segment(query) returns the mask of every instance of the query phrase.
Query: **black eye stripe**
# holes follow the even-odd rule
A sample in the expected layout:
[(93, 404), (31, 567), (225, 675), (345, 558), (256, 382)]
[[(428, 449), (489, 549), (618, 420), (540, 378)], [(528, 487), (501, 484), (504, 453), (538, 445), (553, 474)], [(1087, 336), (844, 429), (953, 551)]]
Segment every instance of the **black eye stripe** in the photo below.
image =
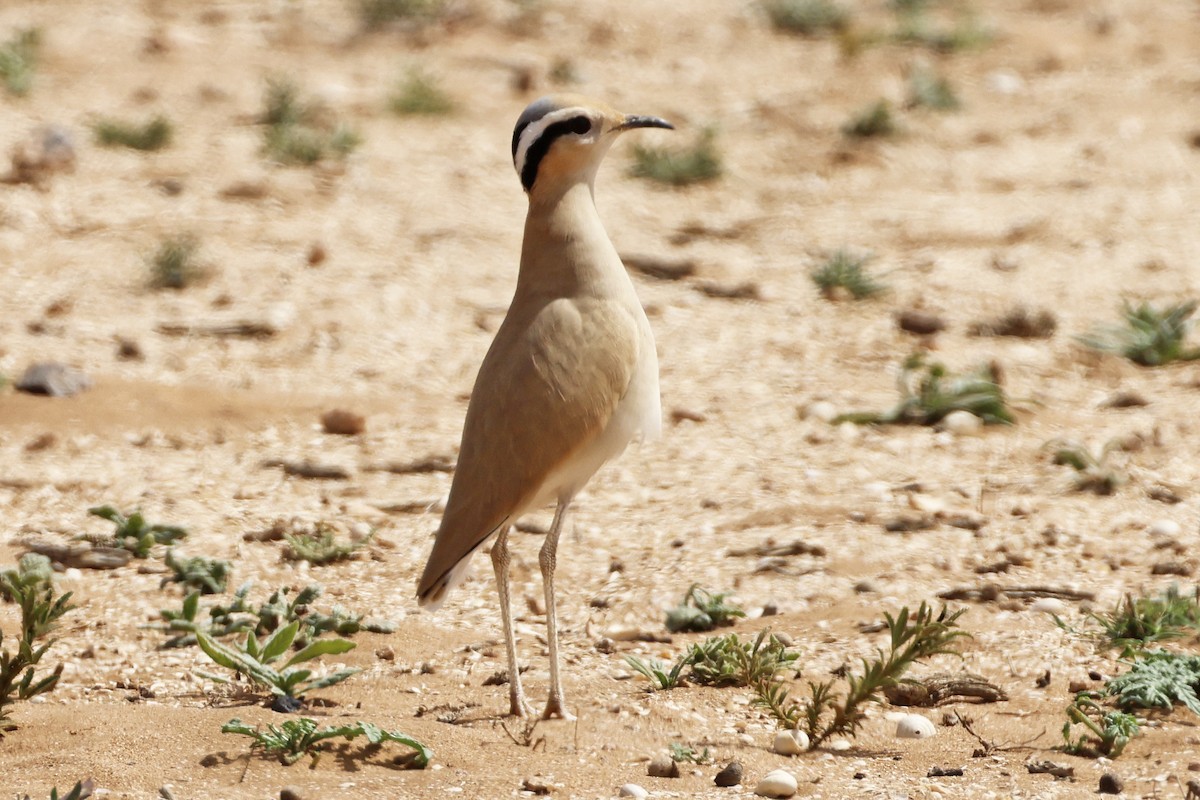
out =
[[(542, 133), (540, 137), (530, 144), (526, 152), (524, 165), (520, 176), (523, 186), (527, 192), (531, 189), (536, 179), (538, 168), (541, 161), (548, 152), (554, 140), (568, 134), (584, 135), (592, 129), (592, 122), (588, 117), (581, 115), (569, 119), (551, 124)], [(515, 135), (517, 140), (525, 128), (521, 128)]]

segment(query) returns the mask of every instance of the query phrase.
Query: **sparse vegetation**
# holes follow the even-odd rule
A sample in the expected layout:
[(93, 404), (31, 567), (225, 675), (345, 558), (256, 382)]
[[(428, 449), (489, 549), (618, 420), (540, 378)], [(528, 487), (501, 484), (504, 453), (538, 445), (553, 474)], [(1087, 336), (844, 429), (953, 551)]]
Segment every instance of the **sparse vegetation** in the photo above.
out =
[(927, 67), (917, 67), (910, 71), (908, 78), (908, 94), (907, 105), (911, 108), (925, 108), (936, 111), (953, 111), (961, 108), (961, 103), (948, 79)]
[(895, 41), (905, 44), (923, 47), (943, 53), (949, 53), (982, 47), (990, 43), (993, 38), (992, 34), (971, 11), (965, 10), (951, 23), (933, 19), (926, 11), (924, 2), (895, 7), (899, 13), (898, 26), (893, 36)]
[(219, 594), (224, 592), (232, 569), (231, 565), (226, 561), (203, 556), (187, 557), (177, 556), (175, 548), (169, 548), (164, 559), (165, 564), (173, 573), (162, 580), (163, 587), (172, 582), (179, 583), (187, 590), (197, 590), (202, 594)]
[(741, 608), (725, 601), (730, 593), (718, 593), (702, 588), (697, 584), (693, 584), (683, 598), (680, 605), (667, 612), (666, 627), (670, 632), (706, 632), (721, 626), (733, 625), (737, 617), (745, 617), (745, 612)]
[(398, 86), (389, 101), (389, 106), (393, 112), (402, 115), (444, 115), (454, 110), (454, 102), (432, 77), (420, 70), (414, 69), (409, 71), (406, 77)]
[(953, 411), (964, 410), (980, 418), (987, 424), (1014, 424), (1015, 417), (1009, 408), (999, 379), (998, 368), (989, 364), (960, 375), (951, 374), (943, 364), (936, 362), (926, 363), (923, 355), (918, 353), (908, 358), (904, 364), (898, 380), (898, 386), (902, 399), (896, 407), (886, 412), (858, 412), (841, 415), (834, 419), (835, 423), (847, 421), (859, 424), (908, 424), (935, 425)]
[[(315, 689), (328, 687), (343, 681), (360, 671), (356, 669), (345, 669), (313, 680), (313, 670), (296, 666), (323, 656), (343, 653), (356, 647), (354, 642), (344, 639), (322, 639), (311, 642), (294, 654), (278, 669), (271, 665), (282, 657), (292, 645), (298, 633), (300, 624), (297, 620), (279, 629), (260, 643), (253, 631), (249, 632), (245, 643), (236, 646), (217, 641), (202, 632), (195, 633), (199, 647), (218, 665), (244, 675), (255, 685), (269, 690), (274, 697), (271, 707), (280, 712), (291, 712), (301, 707), (304, 694)], [(205, 674), (211, 681), (226, 682), (222, 677)]]
[(1195, 714), (1200, 715), (1200, 656), (1157, 650), (1140, 653), (1129, 671), (1109, 680), (1106, 685), (1106, 692), (1116, 699), (1117, 705), (1126, 710), (1133, 708), (1170, 710), (1176, 703), (1184, 705)]
[(285, 80), (270, 80), (267, 85), (261, 122), (266, 125), (264, 151), (269, 158), (286, 165), (311, 165), (327, 158), (343, 159), (361, 144), (361, 137), (351, 129), (335, 121), (329, 111), (318, 104), (302, 100), (297, 86)]
[(0, 577), (0, 598), (8, 602), (20, 602), (16, 590), (32, 592), (40, 592), (52, 586), (53, 572), (51, 560), (44, 555), (30, 552), (25, 554), (19, 559), (17, 570), (6, 570)]
[(1053, 460), (1055, 464), (1069, 466), (1075, 470), (1074, 487), (1076, 491), (1089, 491), (1105, 496), (1114, 494), (1126, 479), (1122, 471), (1110, 462), (1110, 454), (1119, 447), (1119, 442), (1110, 441), (1096, 454), (1083, 444), (1066, 440), (1055, 440), (1046, 445), (1054, 451)]
[(1089, 612), (1087, 617), (1099, 625), (1101, 634), (1109, 646), (1121, 648), (1123, 657), (1131, 657), (1148, 644), (1180, 638), (1190, 632), (1200, 631), (1200, 587), (1196, 587), (1190, 595), (1180, 594), (1178, 586), (1172, 585), (1160, 597), (1134, 597), (1128, 593), (1110, 612)]
[(841, 128), (843, 135), (854, 139), (879, 138), (893, 135), (898, 131), (891, 103), (884, 99), (880, 99), (856, 112)]
[[(1080, 692), (1066, 710), (1068, 720), (1064, 725), (1062, 731), (1064, 742), (1063, 750), (1070, 754), (1093, 758), (1104, 757), (1116, 759), (1121, 754), (1130, 740), (1140, 732), (1139, 723), (1133, 715), (1115, 710), (1105, 711), (1096, 701), (1097, 694), (1089, 692)], [(1086, 728), (1076, 738), (1072, 737), (1073, 727), (1078, 724)]]
[(275, 756), (285, 765), (292, 765), (307, 755), (312, 758), (311, 767), (315, 768), (323, 747), (322, 742), (334, 738), (354, 739), (362, 735), (371, 746), (379, 746), (387, 742), (396, 742), (412, 748), (415, 752), (410, 762), (413, 768), (424, 769), (432, 758), (432, 751), (416, 739), (399, 732), (384, 730), (370, 723), (359, 721), (355, 723), (318, 728), (316, 720), (305, 718), (284, 721), (280, 726), (269, 724), (262, 730), (250, 726), (235, 718), (221, 727), (222, 732), (250, 736), (253, 740), (252, 749), (260, 749), (266, 754)]
[(76, 607), (70, 604), (71, 592), (55, 597), (53, 585), (40, 574), (40, 566), (28, 562), (16, 571), (10, 570), (0, 575), (0, 593), (20, 606), (20, 631), (15, 650), (10, 651), (5, 642), (4, 632), (0, 629), (0, 734), (16, 729), (8, 720), (11, 707), (17, 700), (26, 700), (54, 689), (63, 671), (63, 664), (59, 664), (48, 674), (38, 674), (38, 666), (54, 640), (42, 642), (54, 628), (60, 618)]
[(149, 286), (158, 289), (183, 289), (207, 277), (207, 270), (200, 265), (198, 258), (200, 243), (196, 236), (189, 234), (180, 234), (163, 238), (157, 249), (147, 260), (149, 272)]
[(715, 179), (722, 174), (721, 156), (717, 147), (715, 130), (708, 128), (703, 131), (692, 145), (683, 149), (651, 147), (637, 144), (634, 149), (634, 161), (630, 175), (673, 186), (686, 186)]
[(129, 550), (138, 558), (147, 558), (155, 545), (169, 545), (187, 536), (187, 530), (179, 526), (156, 524), (148, 524), (140, 511), (135, 511), (127, 517), (111, 505), (88, 508), (88, 514), (110, 521), (116, 526), (111, 538), (101, 543), (108, 545)]
[(30, 91), (41, 41), (41, 32), (34, 27), (15, 31), (12, 37), (0, 46), (0, 77), (9, 93), (15, 96), (24, 96)]
[(360, 22), (365, 30), (372, 31), (393, 23), (425, 24), (437, 18), (444, 6), (444, 0), (358, 0), (357, 4)]
[(626, 661), (634, 669), (651, 680), (655, 691), (675, 688), (683, 682), (685, 670), (691, 668), (688, 677), (692, 682), (703, 685), (724, 686), (748, 686), (772, 677), (779, 671), (790, 667), (799, 655), (789, 651), (779, 639), (764, 629), (751, 642), (743, 641), (735, 634), (710, 638), (691, 646), (669, 668), (656, 658), (646, 661), (634, 656), (626, 655)]
[(810, 271), (810, 277), (825, 299), (837, 300), (847, 296), (856, 300), (871, 297), (886, 291), (888, 287), (866, 272), (865, 268), (871, 257), (867, 255), (855, 255), (845, 250), (839, 249), (830, 255), (819, 265)]
[(652, 691), (673, 689), (680, 685), (683, 678), (683, 672), (690, 664), (686, 655), (678, 659), (668, 667), (663, 661), (654, 658), (644, 659), (627, 654), (624, 659), (634, 670), (646, 677), (652, 682)]
[(157, 115), (141, 124), (108, 118), (104, 118), (93, 124), (93, 131), (97, 141), (101, 146), (112, 147), (120, 146), (143, 151), (156, 151), (164, 148), (171, 143), (173, 136), (173, 127), (169, 119), (162, 115)]
[(697, 753), (691, 746), (673, 742), (669, 745), (671, 759), (677, 763), (690, 763), (700, 765), (710, 763), (711, 757), (708, 747)]
[[(61, 800), (84, 800), (91, 797), (94, 791), (94, 783), (90, 778), (84, 781), (77, 782), (67, 795), (62, 796)], [(59, 795), (56, 787), (51, 789), (50, 800), (59, 800)], [(22, 800), (32, 800), (27, 793)]]
[(811, 749), (836, 736), (854, 736), (864, 720), (864, 707), (871, 702), (881, 702), (883, 690), (898, 683), (913, 664), (941, 654), (957, 654), (956, 641), (970, 634), (958, 628), (958, 621), (967, 609), (950, 612), (944, 605), (935, 617), (933, 609), (923, 602), (914, 615), (904, 606), (896, 616), (884, 614), (890, 637), (889, 651), (879, 650), (877, 658), (863, 661), (861, 674), (850, 673), (845, 676), (846, 688), (844, 697), (837, 693), (835, 679), (820, 683), (808, 682), (809, 697), (801, 703), (791, 700), (787, 687), (766, 676), (754, 683), (755, 703), (770, 712), (784, 729), (802, 729), (809, 735)]
[(1192, 318), (1197, 308), (1197, 301), (1188, 301), (1160, 309), (1147, 302), (1135, 306), (1127, 301), (1123, 306), (1124, 325), (1109, 325), (1079, 338), (1082, 343), (1096, 350), (1118, 354), (1142, 366), (1153, 367), (1175, 362), (1200, 359), (1200, 347), (1187, 347), (1185, 341), (1195, 322)]
[(318, 565), (330, 563), (350, 558), (355, 552), (369, 543), (371, 535), (356, 541), (342, 541), (338, 539), (334, 526), (320, 521), (313, 532), (284, 533), (284, 537), (288, 546), (287, 557), (296, 560), (303, 560)]
[(804, 36), (816, 36), (831, 33), (837, 33), (846, 29), (850, 20), (849, 12), (840, 5), (830, 0), (763, 0), (761, 6), (773, 28), (780, 32)]

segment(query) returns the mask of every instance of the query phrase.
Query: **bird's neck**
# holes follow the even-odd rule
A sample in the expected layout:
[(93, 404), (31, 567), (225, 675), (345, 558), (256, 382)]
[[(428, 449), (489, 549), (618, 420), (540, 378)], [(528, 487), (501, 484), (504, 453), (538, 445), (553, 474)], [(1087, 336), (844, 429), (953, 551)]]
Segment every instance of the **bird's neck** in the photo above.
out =
[(629, 282), (619, 257), (602, 224), (595, 205), (590, 182), (579, 181), (554, 192), (539, 192), (531, 197), (525, 228), (517, 292), (534, 292), (562, 297), (612, 293), (615, 289), (624, 288)]

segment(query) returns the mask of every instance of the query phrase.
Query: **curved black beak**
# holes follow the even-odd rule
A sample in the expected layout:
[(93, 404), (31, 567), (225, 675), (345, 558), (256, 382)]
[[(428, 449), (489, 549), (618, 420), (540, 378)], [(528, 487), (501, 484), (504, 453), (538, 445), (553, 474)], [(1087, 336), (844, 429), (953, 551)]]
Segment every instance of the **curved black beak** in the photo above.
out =
[(658, 117), (638, 115), (627, 115), (620, 124), (613, 129), (619, 131), (623, 131), (638, 128), (651, 128), (674, 129), (674, 125)]

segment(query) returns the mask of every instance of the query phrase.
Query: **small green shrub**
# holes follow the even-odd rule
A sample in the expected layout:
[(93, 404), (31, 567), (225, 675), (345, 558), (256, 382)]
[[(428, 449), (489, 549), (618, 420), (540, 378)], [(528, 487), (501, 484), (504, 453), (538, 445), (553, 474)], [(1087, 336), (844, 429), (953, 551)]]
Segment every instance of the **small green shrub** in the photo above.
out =
[[(1063, 750), (1069, 754), (1093, 758), (1104, 757), (1114, 759), (1118, 757), (1132, 738), (1140, 733), (1139, 723), (1133, 715), (1117, 711), (1105, 711), (1096, 701), (1096, 694), (1089, 692), (1080, 692), (1066, 710), (1068, 720), (1064, 725), (1062, 731), (1064, 742)], [(1075, 738), (1071, 737), (1075, 724), (1083, 725), (1085, 730)]]
[(414, 69), (409, 71), (405, 79), (398, 86), (389, 101), (389, 106), (394, 113), (402, 115), (426, 115), (433, 116), (447, 114), (454, 110), (454, 102), (432, 77), (419, 70)]
[(0, 77), (9, 93), (15, 96), (24, 96), (30, 91), (41, 42), (41, 33), (37, 28), (20, 29), (8, 40), (0, 46)]
[(1181, 595), (1178, 586), (1172, 585), (1160, 597), (1137, 597), (1127, 594), (1111, 612), (1089, 612), (1087, 617), (1099, 625), (1101, 634), (1110, 646), (1122, 648), (1122, 657), (1131, 657), (1150, 643), (1178, 639), (1189, 633), (1200, 631), (1200, 586), (1189, 595)]
[(0, 736), (15, 729), (15, 725), (8, 722), (11, 706), (18, 700), (26, 700), (54, 689), (63, 671), (63, 664), (58, 664), (50, 674), (38, 674), (38, 666), (54, 640), (39, 644), (56, 626), (60, 618), (76, 607), (70, 604), (71, 592), (56, 597), (52, 583), (32, 577), (40, 569), (28, 561), (24, 572), (10, 570), (0, 574), (0, 594), (19, 605), (21, 618), (19, 638), (13, 652), (6, 647), (4, 632), (0, 629)]
[(121, 146), (142, 151), (156, 151), (164, 148), (171, 143), (173, 136), (173, 127), (169, 119), (162, 115), (157, 115), (142, 124), (107, 118), (102, 119), (93, 125), (93, 131), (98, 143), (107, 147)]
[(810, 272), (810, 277), (825, 299), (835, 300), (847, 294), (854, 299), (865, 299), (887, 291), (887, 286), (866, 272), (865, 267), (871, 256), (861, 255), (854, 255), (845, 250), (837, 250)]
[(1113, 697), (1121, 708), (1127, 710), (1132, 708), (1169, 710), (1177, 703), (1185, 706), (1195, 714), (1200, 715), (1200, 655), (1155, 650), (1143, 652), (1134, 662), (1129, 671), (1106, 682), (1106, 692)]
[(679, 606), (667, 611), (666, 628), (672, 632), (709, 632), (717, 627), (732, 625), (737, 617), (745, 617), (745, 612), (741, 608), (725, 601), (730, 593), (717, 593), (702, 588), (697, 584), (693, 584), (685, 595)]
[(156, 289), (183, 289), (207, 277), (207, 270), (199, 263), (198, 256), (200, 244), (198, 238), (190, 234), (180, 234), (163, 238), (157, 249), (148, 259), (149, 285)]
[(138, 558), (148, 558), (154, 545), (169, 545), (187, 536), (187, 530), (179, 526), (156, 524), (148, 524), (140, 511), (135, 511), (127, 517), (110, 504), (87, 509), (89, 514), (112, 522), (115, 526), (111, 541), (111, 546), (129, 550)]
[(891, 104), (886, 99), (880, 99), (857, 112), (842, 126), (841, 131), (845, 136), (856, 139), (877, 138), (891, 136), (897, 132), (897, 127)]
[(669, 745), (671, 759), (677, 763), (690, 763), (700, 765), (710, 763), (712, 759), (708, 748), (706, 747), (700, 752), (696, 752), (694, 748), (680, 743), (673, 743)]
[(629, 173), (633, 176), (672, 186), (686, 186), (715, 179), (722, 174), (722, 160), (716, 144), (716, 134), (712, 128), (703, 131), (692, 145), (683, 149), (651, 147), (637, 144), (634, 149), (634, 163)]
[(1196, 301), (1188, 301), (1159, 309), (1145, 301), (1136, 307), (1126, 301), (1122, 309), (1125, 325), (1111, 325), (1079, 338), (1082, 343), (1096, 350), (1118, 354), (1141, 366), (1154, 367), (1178, 361), (1200, 360), (1200, 347), (1187, 347), (1184, 342), (1195, 323), (1193, 317), (1198, 305)]
[(294, 560), (301, 560), (320, 565), (348, 559), (358, 550), (368, 544), (373, 537), (369, 536), (357, 541), (342, 541), (338, 539), (334, 526), (324, 522), (319, 522), (314, 532), (285, 533), (284, 537), (288, 546), (287, 556)]
[(908, 77), (908, 96), (907, 105), (911, 108), (926, 108), (936, 111), (954, 111), (961, 108), (961, 103), (948, 79), (925, 67), (912, 69)]
[(1110, 454), (1120, 446), (1118, 442), (1110, 441), (1096, 454), (1083, 444), (1067, 440), (1053, 440), (1045, 446), (1054, 450), (1053, 463), (1071, 467), (1076, 472), (1073, 484), (1075, 491), (1090, 491), (1096, 494), (1105, 496), (1114, 494), (1127, 478), (1116, 466), (1110, 463)]
[(265, 125), (264, 152), (269, 158), (285, 165), (311, 165), (327, 158), (343, 159), (361, 144), (361, 137), (352, 129), (332, 119), (328, 111), (320, 106), (303, 100), (297, 87), (286, 80), (269, 80), (264, 99), (264, 110), (260, 118)]
[(165, 564), (173, 573), (162, 580), (162, 586), (172, 583), (179, 583), (187, 590), (197, 590), (202, 594), (219, 594), (224, 593), (232, 568), (228, 561), (199, 556), (187, 558), (176, 556), (175, 548), (169, 548), (164, 559)]
[(264, 731), (251, 727), (236, 718), (222, 726), (221, 732), (250, 736), (253, 740), (252, 749), (260, 749), (265, 753), (278, 757), (281, 763), (290, 766), (308, 754), (312, 759), (311, 768), (316, 767), (325, 740), (337, 737), (352, 740), (359, 736), (364, 736), (370, 745), (379, 746), (386, 742), (395, 742), (406, 745), (416, 751), (410, 765), (420, 770), (427, 766), (432, 757), (432, 751), (417, 740), (403, 733), (383, 730), (372, 724), (361, 721), (350, 724), (318, 728), (315, 720), (308, 718), (284, 721), (279, 727), (269, 723)]
[(849, 26), (850, 14), (845, 8), (829, 0), (763, 0), (761, 6), (773, 28), (780, 32), (804, 36), (816, 36), (824, 34), (841, 32)]
[(1009, 408), (995, 368), (991, 365), (985, 365), (973, 371), (959, 375), (951, 374), (943, 364), (936, 362), (926, 364), (923, 355), (918, 353), (907, 358), (897, 382), (902, 399), (896, 407), (886, 412), (858, 412), (841, 415), (834, 419), (835, 423), (847, 421), (859, 424), (908, 424), (935, 425), (955, 410), (965, 410), (978, 417), (988, 424), (1014, 424), (1015, 417)]

